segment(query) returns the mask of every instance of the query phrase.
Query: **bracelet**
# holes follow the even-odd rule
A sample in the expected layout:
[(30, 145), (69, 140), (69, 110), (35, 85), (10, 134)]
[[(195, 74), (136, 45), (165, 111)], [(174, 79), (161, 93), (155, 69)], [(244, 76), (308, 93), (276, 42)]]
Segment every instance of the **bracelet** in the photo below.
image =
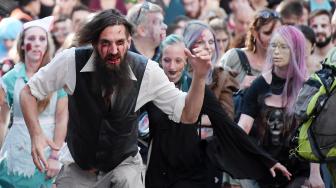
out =
[(49, 157), (49, 159), (52, 159), (58, 161), (59, 159), (58, 155), (52, 155), (52, 153)]

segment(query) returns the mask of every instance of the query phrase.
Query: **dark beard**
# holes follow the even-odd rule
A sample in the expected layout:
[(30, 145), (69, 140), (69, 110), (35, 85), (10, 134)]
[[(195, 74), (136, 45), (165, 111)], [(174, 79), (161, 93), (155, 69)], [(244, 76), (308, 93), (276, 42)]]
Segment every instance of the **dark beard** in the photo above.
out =
[(199, 9), (195, 16), (193, 16), (189, 13), (186, 13), (186, 16), (193, 19), (198, 19), (201, 15), (202, 12), (201, 9)]
[[(108, 94), (112, 94), (113, 90), (121, 91), (125, 89), (129, 88), (131, 80), (129, 77), (129, 67), (128, 62), (124, 62), (124, 57), (121, 57), (121, 61), (119, 65), (115, 65), (107, 64), (105, 59), (102, 59), (98, 54), (95, 59), (95, 67), (96, 69), (95, 74), (95, 78), (97, 82), (97, 84), (101, 86), (101, 88), (105, 90)], [(111, 57), (110, 53), (107, 57), (107, 58), (111, 58)]]
[(317, 42), (316, 41), (316, 45), (318, 48), (322, 48), (326, 46), (331, 42), (332, 36), (328, 36), (330, 37), (326, 37), (325, 41)]

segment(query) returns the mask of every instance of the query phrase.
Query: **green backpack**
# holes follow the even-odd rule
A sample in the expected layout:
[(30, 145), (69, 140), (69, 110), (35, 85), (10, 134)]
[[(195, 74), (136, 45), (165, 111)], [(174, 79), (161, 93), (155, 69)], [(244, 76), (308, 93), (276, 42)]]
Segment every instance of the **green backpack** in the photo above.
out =
[(305, 83), (300, 91), (295, 106), (294, 104), (295, 115), (298, 121), (299, 125), (295, 135), (292, 140), (293, 148), (291, 151), (291, 155), (295, 155), (302, 159), (314, 162), (323, 162), (336, 161), (336, 81), (336, 48), (333, 48), (328, 54), (322, 65), (323, 68), (319, 71), (310, 76), (310, 77)]

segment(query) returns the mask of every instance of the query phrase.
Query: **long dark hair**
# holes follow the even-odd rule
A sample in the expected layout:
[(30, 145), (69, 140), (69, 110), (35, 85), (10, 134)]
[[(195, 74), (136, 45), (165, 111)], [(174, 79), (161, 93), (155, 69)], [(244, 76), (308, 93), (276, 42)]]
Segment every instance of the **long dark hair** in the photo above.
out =
[(82, 27), (81, 31), (77, 33), (77, 39), (79, 46), (84, 45), (90, 44), (94, 45), (97, 44), (100, 35), (102, 31), (106, 28), (110, 26), (120, 25), (124, 25), (127, 31), (127, 34), (132, 35), (133, 31), (132, 25), (128, 22), (124, 16), (118, 11), (113, 9), (109, 9), (101, 12), (94, 16), (92, 20), (87, 23)]

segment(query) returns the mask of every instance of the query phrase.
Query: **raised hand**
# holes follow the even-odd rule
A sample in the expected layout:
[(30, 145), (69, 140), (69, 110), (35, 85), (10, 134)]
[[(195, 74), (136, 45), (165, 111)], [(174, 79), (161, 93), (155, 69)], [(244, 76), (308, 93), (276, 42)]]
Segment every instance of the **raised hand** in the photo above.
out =
[(192, 49), (192, 53), (186, 48), (184, 49), (185, 53), (187, 56), (189, 61), (187, 61), (191, 64), (193, 72), (193, 76), (196, 76), (200, 78), (205, 78), (209, 71), (211, 67), (211, 53), (207, 50), (202, 47), (199, 47)]

